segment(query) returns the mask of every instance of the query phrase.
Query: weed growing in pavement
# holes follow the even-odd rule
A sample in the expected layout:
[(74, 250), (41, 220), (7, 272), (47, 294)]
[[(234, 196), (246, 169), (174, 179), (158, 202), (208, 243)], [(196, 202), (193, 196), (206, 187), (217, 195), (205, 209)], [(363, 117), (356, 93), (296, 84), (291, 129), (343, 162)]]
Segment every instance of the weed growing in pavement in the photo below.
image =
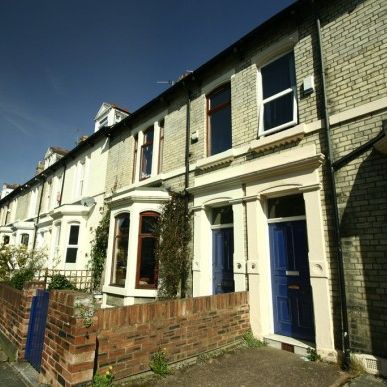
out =
[(316, 362), (317, 361), (322, 361), (322, 359), (320, 355), (317, 352), (315, 348), (308, 347), (307, 350), (307, 354), (306, 358), (310, 361)]
[(113, 381), (114, 377), (112, 371), (112, 367), (110, 366), (108, 370), (102, 375), (97, 374), (94, 376), (92, 386), (95, 387), (108, 387), (112, 386)]
[(358, 375), (365, 374), (366, 372), (363, 362), (358, 358), (354, 356), (351, 355), (350, 360), (350, 368), (349, 366), (350, 371), (356, 375)]
[(247, 346), (249, 348), (259, 348), (267, 345), (266, 344), (266, 343), (254, 337), (253, 333), (249, 330), (243, 335), (243, 339), (245, 346)]
[(156, 374), (160, 375), (161, 376), (165, 376), (169, 374), (170, 372), (166, 355), (165, 349), (163, 349), (159, 348), (158, 351), (153, 354), (152, 354), (150, 363), (149, 364), (150, 369)]

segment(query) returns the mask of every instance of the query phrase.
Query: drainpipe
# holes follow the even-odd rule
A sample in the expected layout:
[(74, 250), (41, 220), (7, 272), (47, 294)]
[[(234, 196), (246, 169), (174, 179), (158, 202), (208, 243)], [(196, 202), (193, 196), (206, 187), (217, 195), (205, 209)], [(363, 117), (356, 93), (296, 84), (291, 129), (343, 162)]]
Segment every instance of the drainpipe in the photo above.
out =
[(333, 165), (333, 157), (331, 136), (330, 119), (329, 114), (326, 88), (325, 69), (324, 57), (322, 45), (321, 30), (321, 26), (319, 17), (316, 17), (316, 26), (318, 41), (319, 62), (323, 100), (324, 118), (326, 130), (325, 131), (326, 148), (327, 150), (325, 156), (329, 179), (329, 186), (331, 194), (333, 207), (334, 235), (334, 239), (336, 250), (336, 257), (338, 269), (341, 323), (341, 329), (343, 356), (341, 367), (344, 369), (348, 369), (350, 364), (350, 346), (346, 297), (345, 280), (343, 259), (340, 230), (340, 222), (336, 187), (335, 172)]
[[(245, 234), (244, 232), (246, 254), (245, 269), (246, 270), (245, 277), (245, 281), (246, 291), (249, 291), (249, 286), (248, 267), (247, 261), (248, 253), (248, 247), (249, 249), (248, 241), (248, 237), (247, 232), (248, 228), (247, 213), (247, 207), (246, 202), (247, 201), (243, 200), (243, 206), (244, 220)], [(242, 184), (243, 197), (245, 198), (246, 196), (246, 183)]]
[(33, 241), (32, 250), (34, 250), (36, 246), (37, 232), (40, 215), (42, 202), (43, 195), (44, 191), (45, 177), (43, 176), (41, 193), (40, 196), (38, 210), (37, 217), (35, 223), (35, 228), (34, 237)]
[(186, 211), (187, 216), (188, 214), (188, 201), (189, 197), (188, 197), (189, 177), (189, 154), (190, 132), (190, 92), (188, 88), (186, 88), (187, 95), (186, 106), (186, 125), (185, 152), (185, 166), (184, 187), (185, 199)]
[(63, 193), (64, 187), (65, 178), (66, 174), (67, 166), (64, 162), (63, 169), (64, 167), (63, 172), (63, 174), (61, 187), (60, 198), (58, 205), (61, 206), (62, 202)]
[[(185, 211), (185, 215), (188, 219), (189, 195), (188, 191), (189, 183), (189, 156), (190, 134), (190, 100), (191, 94), (189, 89), (186, 83), (184, 82), (184, 86), (186, 90), (187, 95), (186, 102), (186, 122), (185, 145), (185, 166), (184, 185), (184, 189)], [(185, 298), (186, 294), (185, 289), (181, 289), (181, 298)], [(193, 278), (193, 271), (191, 265), (191, 278)], [(182, 281), (186, 280), (182, 278)]]

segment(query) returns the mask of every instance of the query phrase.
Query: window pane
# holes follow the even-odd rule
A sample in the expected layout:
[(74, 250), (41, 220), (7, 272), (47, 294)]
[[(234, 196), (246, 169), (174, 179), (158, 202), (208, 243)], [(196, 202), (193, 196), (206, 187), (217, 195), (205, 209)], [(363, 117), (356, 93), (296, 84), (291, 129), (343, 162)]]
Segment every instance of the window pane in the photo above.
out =
[(78, 244), (79, 226), (77, 225), (72, 225), (70, 229), (69, 244), (70, 245), (76, 245)]
[(286, 123), (293, 121), (293, 92), (290, 93), (271, 101), (264, 104), (264, 130), (268, 130)]
[(142, 163), (141, 176), (143, 177), (147, 177), (151, 175), (152, 162), (153, 150), (153, 144), (142, 147)]
[(293, 53), (289, 53), (266, 66), (261, 69), (263, 89), (263, 98), (265, 99), (291, 87), (293, 82), (292, 81), (292, 75), (290, 75), (294, 72), (293, 61)]
[(154, 133), (154, 129), (152, 128), (148, 130), (144, 133), (144, 143), (153, 143)]
[(209, 117), (210, 121), (211, 139), (211, 155), (219, 153), (229, 149), (232, 147), (231, 122), (231, 106), (229, 105), (224, 108), (216, 112), (212, 113)]
[(21, 239), (21, 244), (25, 246), (28, 246), (29, 238), (29, 234), (22, 234)]
[(111, 284), (114, 285), (125, 286), (126, 273), (128, 250), (129, 226), (129, 214), (125, 213), (127, 214), (122, 214), (116, 217), (115, 238), (111, 276)]
[(129, 229), (129, 214), (124, 214), (122, 215), (121, 215), (116, 218), (117, 230), (117, 236), (124, 236), (128, 235)]
[(213, 109), (217, 106), (231, 101), (231, 90), (230, 86), (227, 87), (209, 96), (210, 105), (208, 108)]
[(141, 256), (140, 257), (141, 262), (140, 265), (139, 281), (139, 285), (151, 285), (155, 284), (155, 270), (156, 266), (155, 255), (155, 249), (156, 241), (154, 237), (144, 237), (140, 239)]
[(297, 195), (293, 195), (282, 197), (277, 198), (269, 199), (268, 204), (268, 212), (269, 218), (276, 218), (296, 216), (300, 216), (305, 215), (305, 205), (302, 193)]
[(146, 234), (153, 233), (155, 229), (156, 222), (158, 218), (159, 217), (153, 216), (143, 216), (142, 219), (141, 232), (142, 234)]
[(66, 263), (75, 263), (76, 261), (77, 252), (78, 248), (76, 247), (69, 247), (67, 248), (66, 257)]
[(3, 239), (3, 244), (5, 245), (9, 244), (10, 241), (10, 237), (8, 236), (4, 236)]
[(225, 224), (229, 224), (233, 223), (233, 215), (232, 206), (224, 206), (226, 207), (213, 208), (212, 213), (212, 224), (215, 225)]

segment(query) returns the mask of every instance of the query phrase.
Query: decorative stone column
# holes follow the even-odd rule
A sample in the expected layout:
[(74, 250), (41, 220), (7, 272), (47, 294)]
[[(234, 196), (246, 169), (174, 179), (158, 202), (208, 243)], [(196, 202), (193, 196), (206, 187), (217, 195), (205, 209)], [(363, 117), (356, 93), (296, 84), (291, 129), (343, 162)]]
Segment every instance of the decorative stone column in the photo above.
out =
[(309, 253), (309, 260), (310, 278), (313, 296), (313, 304), (315, 324), (315, 335), (316, 347), (319, 353), (325, 357), (332, 360), (336, 360), (336, 354), (334, 350), (334, 341), (332, 315), (332, 308), (330, 299), (328, 265), (325, 247), (325, 242), (323, 225), (324, 225), (322, 214), (320, 188), (319, 184), (311, 186), (300, 188), (303, 193), (305, 204), (307, 228)]

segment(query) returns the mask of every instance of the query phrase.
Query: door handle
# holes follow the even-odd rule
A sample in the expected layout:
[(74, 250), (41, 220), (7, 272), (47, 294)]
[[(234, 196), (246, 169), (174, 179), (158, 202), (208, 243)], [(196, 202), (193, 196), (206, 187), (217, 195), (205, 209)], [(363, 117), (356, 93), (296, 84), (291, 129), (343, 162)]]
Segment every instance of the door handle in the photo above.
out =
[(288, 276), (299, 276), (299, 271), (287, 271), (284, 273)]

